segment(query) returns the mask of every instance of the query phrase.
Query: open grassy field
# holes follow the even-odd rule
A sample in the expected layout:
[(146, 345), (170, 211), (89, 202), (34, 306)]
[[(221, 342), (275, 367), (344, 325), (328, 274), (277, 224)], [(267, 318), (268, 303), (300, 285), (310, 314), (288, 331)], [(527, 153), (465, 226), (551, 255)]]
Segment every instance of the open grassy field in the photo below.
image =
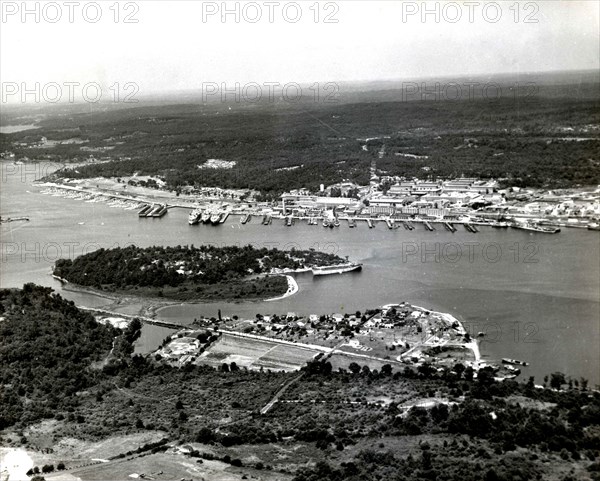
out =
[(203, 355), (199, 357), (197, 362), (218, 367), (224, 363), (235, 362), (238, 366), (256, 370), (262, 368), (277, 371), (293, 371), (299, 369), (320, 352), (299, 346), (285, 345), (269, 341), (223, 334), (220, 339), (207, 350)]

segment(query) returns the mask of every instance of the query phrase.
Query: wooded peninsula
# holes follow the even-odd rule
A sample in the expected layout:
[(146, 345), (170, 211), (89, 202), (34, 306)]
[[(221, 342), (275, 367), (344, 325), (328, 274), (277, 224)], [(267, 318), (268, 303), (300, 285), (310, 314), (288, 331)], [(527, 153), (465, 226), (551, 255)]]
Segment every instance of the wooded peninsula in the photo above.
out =
[(275, 274), (285, 270), (301, 270), (316, 266), (341, 264), (345, 260), (335, 255), (314, 250), (296, 250), (284, 251), (276, 249), (256, 248), (249, 245), (241, 247), (235, 246), (218, 247), (209, 245), (193, 246), (167, 247), (158, 246), (143, 248), (132, 246), (124, 248), (102, 249), (72, 259), (59, 259), (55, 264), (54, 275), (73, 284), (104, 291), (183, 300), (261, 299), (283, 295), (289, 287), (286, 278)]

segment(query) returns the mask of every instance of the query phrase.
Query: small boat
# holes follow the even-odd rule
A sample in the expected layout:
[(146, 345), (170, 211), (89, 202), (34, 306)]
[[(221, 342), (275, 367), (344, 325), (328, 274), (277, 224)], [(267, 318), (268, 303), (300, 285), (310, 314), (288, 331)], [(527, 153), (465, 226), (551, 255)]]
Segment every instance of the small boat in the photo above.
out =
[(211, 215), (209, 211), (207, 211), (203, 213), (201, 217), (201, 222), (205, 224), (209, 223), (210, 221)]
[(218, 225), (220, 221), (221, 217), (221, 214), (217, 213), (213, 213), (210, 217), (210, 220), (211, 224), (216, 225)]
[(528, 366), (530, 364), (528, 363), (523, 361), (512, 359), (507, 358), (503, 358), (502, 361), (503, 364), (516, 365)]

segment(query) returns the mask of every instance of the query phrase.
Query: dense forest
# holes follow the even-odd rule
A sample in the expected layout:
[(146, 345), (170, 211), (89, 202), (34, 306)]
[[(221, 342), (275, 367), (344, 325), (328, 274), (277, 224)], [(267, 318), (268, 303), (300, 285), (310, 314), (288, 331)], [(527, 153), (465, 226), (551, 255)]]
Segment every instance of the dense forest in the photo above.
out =
[[(353, 102), (249, 105), (233, 104), (230, 111), (220, 105), (176, 105), (142, 106), (137, 108), (57, 115), (44, 120), (40, 129), (0, 136), (0, 150), (14, 151), (17, 158), (24, 156), (67, 162), (67, 168), (55, 175), (72, 178), (109, 177), (121, 178), (136, 174), (158, 176), (166, 182), (166, 188), (180, 191), (186, 187), (221, 187), (259, 190), (264, 198), (271, 198), (287, 190), (303, 187), (317, 191), (320, 185), (349, 180), (365, 185), (369, 182), (371, 161), (377, 161), (377, 173), (425, 179), (443, 179), (467, 176), (501, 179), (505, 184), (538, 187), (565, 187), (600, 184), (600, 114), (597, 84), (592, 83), (541, 88), (535, 96), (517, 97), (508, 94), (497, 100), (467, 99), (460, 101), (405, 101), (400, 90), (392, 90), (385, 95), (357, 96)], [(210, 158), (237, 162), (232, 169), (198, 168)], [(75, 140), (84, 144), (68, 143), (32, 148), (24, 144), (39, 142), (41, 135), (53, 140)], [(97, 160), (84, 166), (69, 169), (68, 162), (85, 160), (91, 156)]]
[(189, 246), (139, 248), (134, 246), (111, 249), (101, 249), (74, 259), (59, 259), (55, 264), (54, 275), (78, 285), (107, 290), (135, 291), (141, 295), (156, 295), (180, 299), (235, 298), (257, 298), (283, 294), (288, 289), (285, 278), (259, 275), (270, 273), (274, 269), (296, 269), (318, 265), (329, 265), (344, 262), (339, 256), (314, 250), (299, 250), (283, 251), (276, 249), (231, 246), (221, 247), (206, 245), (197, 247)]
[[(527, 382), (495, 381), (492, 370), (482, 369), (478, 376), (460, 363), (440, 371), (425, 364), (417, 368), (386, 364), (379, 371), (355, 364), (335, 372), (327, 360), (310, 361), (299, 374), (248, 371), (231, 364), (218, 369), (189, 364), (182, 368), (173, 368), (151, 357), (131, 356), (131, 344), (140, 328), (133, 324), (123, 332), (96, 323), (91, 317), (46, 288), (26, 285), (23, 290), (0, 290), (2, 349), (1, 353), (2, 443), (35, 448), (35, 439), (15, 438), (13, 433), (41, 419), (55, 419), (53, 439), (74, 438), (93, 440), (134, 432), (157, 432), (162, 442), (150, 445), (154, 454), (166, 443), (195, 443), (190, 457), (224, 460), (233, 466), (278, 472), (299, 481), (427, 480), (468, 481), (559, 480), (600, 479), (600, 392), (588, 388), (586, 380), (570, 381), (561, 373), (551, 373), (549, 387), (537, 388), (532, 377)], [(258, 412), (286, 382), (295, 380), (266, 415)], [(118, 337), (112, 359), (95, 368), (94, 363), (107, 355), (114, 335)], [(117, 457), (133, 456), (135, 448)]]
[(0, 429), (19, 421), (26, 424), (41, 418), (53, 418), (58, 411), (70, 411), (79, 404), (77, 393), (96, 384), (99, 377), (99, 371), (92, 368), (92, 364), (106, 357), (116, 341), (111, 356), (127, 355), (132, 352), (129, 347), (135, 339), (139, 324), (133, 324), (132, 330), (122, 333), (117, 329), (97, 323), (92, 315), (76, 308), (73, 302), (63, 299), (49, 288), (26, 284), (22, 290), (0, 289), (0, 400)]

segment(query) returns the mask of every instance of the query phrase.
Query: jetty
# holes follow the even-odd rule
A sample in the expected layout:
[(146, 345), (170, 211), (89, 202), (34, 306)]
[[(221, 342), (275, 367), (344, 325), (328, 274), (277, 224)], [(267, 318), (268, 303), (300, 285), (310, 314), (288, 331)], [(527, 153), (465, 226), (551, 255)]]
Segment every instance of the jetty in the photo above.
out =
[(457, 229), (454, 226), (454, 225), (448, 222), (444, 222), (444, 227), (450, 232), (455, 233)]
[(148, 204), (143, 207), (138, 213), (139, 218), (159, 218), (165, 215), (168, 210), (168, 206), (165, 204)]

